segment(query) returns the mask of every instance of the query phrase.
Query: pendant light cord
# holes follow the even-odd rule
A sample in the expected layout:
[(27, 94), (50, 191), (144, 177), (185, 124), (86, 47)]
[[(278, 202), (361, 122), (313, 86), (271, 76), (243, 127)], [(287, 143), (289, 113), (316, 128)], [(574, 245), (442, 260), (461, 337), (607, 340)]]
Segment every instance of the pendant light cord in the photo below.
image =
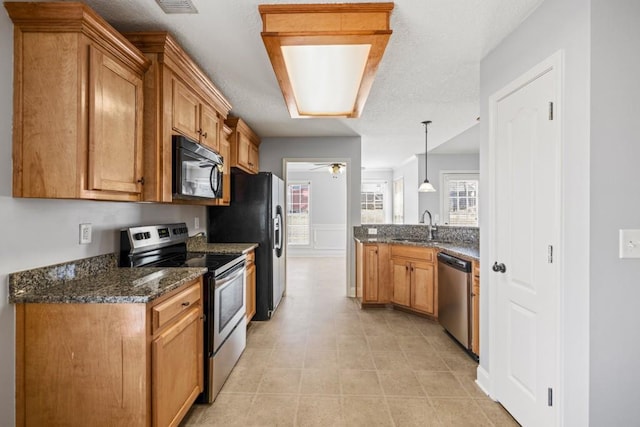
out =
[(433, 122), (429, 120), (421, 122), (425, 127), (425, 182), (428, 182), (428, 168), (427, 161), (428, 141), (428, 125)]

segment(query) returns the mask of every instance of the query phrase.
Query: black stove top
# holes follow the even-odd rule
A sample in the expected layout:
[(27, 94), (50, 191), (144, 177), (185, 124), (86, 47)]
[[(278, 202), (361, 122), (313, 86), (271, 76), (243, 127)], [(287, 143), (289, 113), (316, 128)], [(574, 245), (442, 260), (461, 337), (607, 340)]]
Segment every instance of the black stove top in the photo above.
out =
[(158, 267), (205, 267), (209, 269), (209, 271), (214, 271), (237, 259), (241, 254), (221, 254), (195, 253), (187, 252), (182, 254), (177, 255), (164, 259), (162, 259), (154, 263), (153, 266)]

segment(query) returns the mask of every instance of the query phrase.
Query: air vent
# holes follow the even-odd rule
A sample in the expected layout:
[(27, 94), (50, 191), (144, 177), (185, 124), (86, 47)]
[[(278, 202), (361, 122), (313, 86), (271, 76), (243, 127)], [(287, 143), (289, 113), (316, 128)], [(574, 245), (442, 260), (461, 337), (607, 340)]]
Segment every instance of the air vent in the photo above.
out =
[(194, 14), (198, 12), (191, 0), (156, 0), (156, 1), (163, 11), (167, 14)]

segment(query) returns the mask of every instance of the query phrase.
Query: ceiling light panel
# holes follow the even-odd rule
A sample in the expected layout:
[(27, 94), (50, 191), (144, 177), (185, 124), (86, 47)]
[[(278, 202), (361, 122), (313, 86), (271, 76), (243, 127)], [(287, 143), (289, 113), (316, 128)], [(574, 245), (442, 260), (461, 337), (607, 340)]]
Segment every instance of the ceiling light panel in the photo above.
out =
[(283, 57), (296, 102), (298, 113), (303, 116), (348, 116), (353, 112), (371, 45), (306, 45), (304, 46), (282, 46)]
[(392, 32), (389, 26), (390, 14), (394, 7), (394, 3), (343, 3), (339, 4), (308, 4), (260, 5), (259, 9), (263, 22), (262, 37), (291, 117), (360, 117), (380, 61)]
[(156, 0), (156, 1), (163, 11), (167, 14), (194, 14), (199, 13), (191, 0)]

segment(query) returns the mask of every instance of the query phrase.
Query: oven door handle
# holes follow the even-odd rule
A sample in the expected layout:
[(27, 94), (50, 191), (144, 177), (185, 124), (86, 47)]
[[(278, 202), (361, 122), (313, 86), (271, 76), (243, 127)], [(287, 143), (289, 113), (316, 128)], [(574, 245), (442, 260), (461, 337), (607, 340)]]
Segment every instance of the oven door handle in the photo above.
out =
[(243, 276), (245, 273), (245, 265), (246, 264), (242, 263), (237, 266), (220, 277), (214, 278), (215, 284), (215, 290), (221, 289), (240, 276)]

